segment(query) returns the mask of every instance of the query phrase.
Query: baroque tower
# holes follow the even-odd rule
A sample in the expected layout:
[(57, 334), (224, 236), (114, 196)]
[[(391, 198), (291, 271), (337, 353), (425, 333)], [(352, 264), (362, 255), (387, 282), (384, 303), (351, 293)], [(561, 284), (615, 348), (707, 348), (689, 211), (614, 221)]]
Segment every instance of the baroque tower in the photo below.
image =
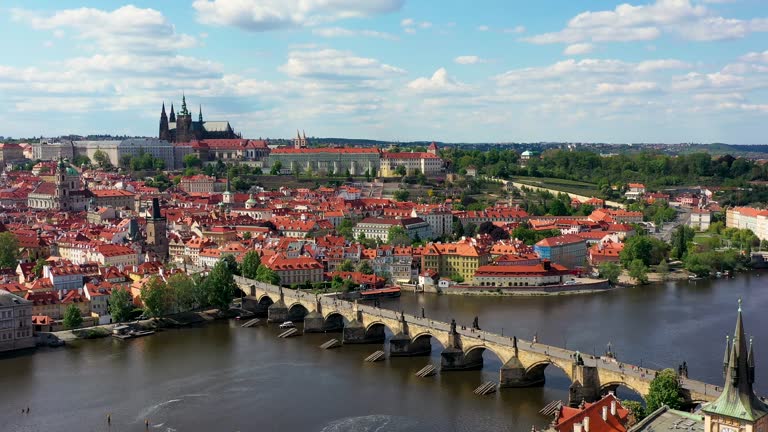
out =
[(724, 356), (723, 371), (725, 381), (722, 392), (716, 400), (702, 408), (705, 415), (705, 432), (759, 432), (768, 430), (768, 406), (756, 396), (753, 390), (753, 385), (755, 377), (755, 359), (751, 338), (747, 346), (742, 318), (741, 299), (739, 299), (739, 305), (735, 330), (733, 340), (726, 339), (726, 347)]

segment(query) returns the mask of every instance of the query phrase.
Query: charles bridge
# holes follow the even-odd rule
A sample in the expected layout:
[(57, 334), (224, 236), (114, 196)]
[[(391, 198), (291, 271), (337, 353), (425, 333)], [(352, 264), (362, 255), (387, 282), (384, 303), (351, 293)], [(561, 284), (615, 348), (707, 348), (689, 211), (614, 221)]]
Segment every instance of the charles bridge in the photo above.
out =
[[(380, 344), (385, 342), (387, 328), (392, 335), (389, 340), (389, 357), (406, 356), (430, 356), (433, 340), (442, 345), (440, 370), (444, 372), (481, 369), (483, 365), (483, 352), (487, 350), (496, 355), (503, 364), (499, 372), (499, 387), (525, 387), (543, 385), (545, 380), (544, 369), (551, 365), (563, 371), (570, 378), (569, 400), (570, 404), (595, 401), (603, 394), (620, 386), (626, 387), (643, 396), (648, 394), (650, 384), (658, 371), (618, 362), (613, 359), (599, 358), (554, 346), (493, 333), (474, 328), (457, 327), (455, 323), (448, 323), (338, 299), (334, 296), (323, 296), (301, 291), (283, 288), (236, 276), (236, 283), (244, 293), (243, 308), (266, 315), (268, 322), (304, 321), (304, 332), (342, 332), (342, 344)], [(720, 394), (720, 387), (682, 377), (681, 382), (686, 403), (712, 402)]]

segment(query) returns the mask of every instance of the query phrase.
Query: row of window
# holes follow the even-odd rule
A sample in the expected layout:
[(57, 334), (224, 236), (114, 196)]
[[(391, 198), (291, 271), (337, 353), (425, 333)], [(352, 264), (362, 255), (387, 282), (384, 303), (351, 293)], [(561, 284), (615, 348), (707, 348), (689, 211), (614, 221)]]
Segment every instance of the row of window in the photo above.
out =
[[(15, 332), (15, 336), (18, 340), (18, 338), (27, 337), (31, 337), (32, 335), (32, 331), (30, 330), (20, 330), (22, 331), (17, 331)], [(7, 340), (11, 340), (15, 337), (13, 332), (3, 332), (1, 333), (0, 334), (0, 340), (6, 341)]]

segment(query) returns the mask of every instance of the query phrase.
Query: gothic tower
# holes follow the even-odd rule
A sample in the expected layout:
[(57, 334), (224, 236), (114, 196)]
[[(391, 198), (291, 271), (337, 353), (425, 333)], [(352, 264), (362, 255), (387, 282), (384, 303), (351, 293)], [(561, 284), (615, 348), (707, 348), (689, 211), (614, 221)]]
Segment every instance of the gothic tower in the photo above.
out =
[(159, 134), (158, 138), (162, 140), (171, 141), (171, 137), (169, 127), (169, 122), (166, 114), (165, 107), (164, 103), (163, 103), (161, 112), (159, 130)]
[(152, 198), (152, 215), (147, 217), (146, 225), (147, 241), (147, 248), (155, 253), (160, 261), (167, 261), (169, 254), (169, 245), (166, 232), (167, 224), (167, 219), (161, 215), (160, 207), (158, 198)]
[(190, 111), (187, 108), (185, 96), (183, 94), (181, 109), (178, 114), (176, 120), (176, 131), (175, 142), (183, 143), (192, 141), (195, 137), (192, 128), (192, 119)]
[(176, 116), (174, 110), (173, 104), (172, 102), (171, 106), (169, 118), (169, 122), (171, 123), (175, 123), (176, 121)]
[(701, 408), (705, 415), (705, 431), (730, 432), (747, 431), (747, 432), (768, 430), (768, 406), (756, 396), (753, 390), (753, 385), (755, 377), (755, 360), (751, 338), (747, 345), (742, 319), (741, 300), (740, 298), (735, 331), (732, 341), (727, 339), (723, 368), (723, 372), (725, 380), (723, 390), (717, 400)]

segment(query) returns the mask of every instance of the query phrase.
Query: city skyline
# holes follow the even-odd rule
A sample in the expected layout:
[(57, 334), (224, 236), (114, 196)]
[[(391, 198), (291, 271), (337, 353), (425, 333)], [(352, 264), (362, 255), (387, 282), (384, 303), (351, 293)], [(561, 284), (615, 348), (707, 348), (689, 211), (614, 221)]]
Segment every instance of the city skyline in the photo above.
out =
[(547, 4), (515, 4), (512, 8), (502, 1), (428, 3), (404, 0), (336, 1), (259, 1), (187, 0), (170, 4), (145, 1), (71, 1), (26, 3), (10, 0), (1, 5), (0, 34), (7, 42), (5, 59), (0, 60), (0, 94), (7, 103), (0, 106), (0, 136), (27, 136), (100, 133), (155, 136), (160, 105), (180, 104), (183, 91), (194, 114), (201, 104), (206, 120), (227, 120), (245, 137), (288, 138), (297, 127), (311, 135), (403, 141), (420, 140), (487, 142), (581, 141), (586, 142), (692, 142), (765, 143), (762, 124), (768, 109), (768, 14), (760, 9), (760, 0), (670, 0), (592, 3), (559, 1)]

